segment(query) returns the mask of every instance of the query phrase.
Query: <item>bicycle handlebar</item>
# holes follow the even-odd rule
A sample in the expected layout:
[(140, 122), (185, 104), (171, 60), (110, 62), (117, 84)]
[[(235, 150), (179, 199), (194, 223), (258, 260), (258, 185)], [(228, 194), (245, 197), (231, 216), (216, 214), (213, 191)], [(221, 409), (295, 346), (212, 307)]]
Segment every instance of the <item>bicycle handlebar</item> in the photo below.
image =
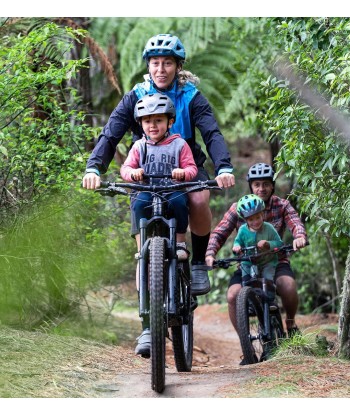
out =
[[(260, 257), (270, 254), (275, 254), (281, 252), (288, 254), (295, 252), (293, 245), (289, 244), (288, 245), (284, 245), (280, 247), (272, 249), (266, 251), (258, 252), (256, 246), (242, 248), (243, 255), (236, 255), (238, 256), (223, 259), (215, 260), (213, 264), (212, 268), (219, 268), (228, 269), (232, 265), (231, 262), (240, 262), (247, 261), (251, 262)], [(308, 241), (305, 246), (309, 245)], [(249, 251), (253, 251), (250, 255)]]
[[(189, 182), (174, 183), (167, 180), (161, 184), (157, 183), (158, 184), (147, 183), (149, 184), (139, 183), (133, 183), (129, 182), (125, 183), (109, 182), (101, 182), (101, 187), (94, 190), (104, 196), (113, 196), (119, 194), (126, 195), (130, 193), (126, 189), (134, 190), (139, 191), (150, 191), (154, 192), (171, 191), (186, 189), (186, 193), (208, 189), (221, 189), (217, 184), (216, 180), (197, 181)], [(163, 178), (168, 179), (170, 178), (162, 176), (156, 178)], [(155, 177), (154, 175), (149, 177)]]

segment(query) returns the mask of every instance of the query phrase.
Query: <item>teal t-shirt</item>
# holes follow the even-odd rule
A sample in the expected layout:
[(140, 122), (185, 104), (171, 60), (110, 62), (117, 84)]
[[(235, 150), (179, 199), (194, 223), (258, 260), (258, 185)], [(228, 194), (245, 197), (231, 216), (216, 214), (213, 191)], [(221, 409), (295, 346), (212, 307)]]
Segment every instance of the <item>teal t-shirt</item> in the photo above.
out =
[[(261, 229), (257, 232), (249, 230), (247, 223), (243, 225), (239, 228), (236, 238), (235, 238), (233, 246), (238, 246), (245, 247), (256, 246), (259, 241), (264, 240), (268, 241), (270, 245), (270, 249), (276, 248), (282, 246), (283, 242), (280, 237), (275, 228), (271, 224), (267, 222), (263, 222)], [(263, 264), (271, 263), (272, 265), (276, 265), (278, 261), (278, 257), (277, 254), (272, 254), (261, 256), (258, 260), (258, 264), (265, 265)]]

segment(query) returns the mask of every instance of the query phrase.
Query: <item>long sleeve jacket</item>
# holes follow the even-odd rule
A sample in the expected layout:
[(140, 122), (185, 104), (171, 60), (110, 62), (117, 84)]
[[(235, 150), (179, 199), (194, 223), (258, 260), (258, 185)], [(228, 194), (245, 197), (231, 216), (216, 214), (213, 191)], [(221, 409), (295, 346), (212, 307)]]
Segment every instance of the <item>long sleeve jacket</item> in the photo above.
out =
[[(206, 98), (197, 90), (189, 103), (189, 107), (190, 137), (184, 137), (192, 152), (195, 162), (198, 167), (203, 166), (206, 157), (200, 146), (196, 141), (195, 131), (196, 127), (200, 131), (208, 153), (214, 164), (216, 174), (223, 172), (232, 172), (232, 168), (230, 156), (222, 135), (220, 131), (211, 108)], [(96, 169), (101, 173), (105, 173), (114, 156), (118, 144), (126, 133), (131, 130), (133, 134), (134, 140), (142, 138), (142, 130), (140, 126), (134, 119), (134, 108), (138, 98), (135, 91), (132, 90), (125, 95), (113, 111), (107, 123), (98, 138), (98, 141), (87, 163), (86, 169)], [(177, 113), (177, 119), (183, 115)], [(172, 134), (179, 133), (172, 129)]]
[[(287, 227), (294, 238), (303, 237), (307, 240), (306, 230), (298, 214), (288, 200), (272, 195), (265, 208), (264, 213), (264, 221), (272, 224), (275, 228), (282, 239)], [(210, 238), (207, 249), (206, 255), (211, 255), (215, 257), (217, 253), (225, 243), (232, 232), (237, 231), (244, 222), (238, 215), (236, 209), (238, 203), (233, 203), (222, 219), (212, 232)]]
[(192, 153), (187, 143), (178, 135), (173, 135), (158, 143), (143, 138), (137, 141), (131, 149), (127, 158), (121, 168), (120, 174), (123, 179), (127, 181), (132, 181), (131, 173), (133, 169), (139, 168), (143, 168), (146, 174), (171, 174), (172, 170), (176, 168), (182, 168), (185, 172), (185, 181), (191, 181), (197, 174), (198, 170), (194, 161)]

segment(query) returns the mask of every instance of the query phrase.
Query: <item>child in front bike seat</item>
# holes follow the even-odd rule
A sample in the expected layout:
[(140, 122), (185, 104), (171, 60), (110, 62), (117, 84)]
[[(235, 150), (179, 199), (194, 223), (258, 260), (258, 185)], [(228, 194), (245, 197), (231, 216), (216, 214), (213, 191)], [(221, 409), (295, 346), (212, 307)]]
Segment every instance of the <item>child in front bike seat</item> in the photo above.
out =
[[(246, 223), (239, 228), (238, 232), (233, 245), (232, 251), (236, 254), (240, 253), (243, 247), (249, 247), (256, 246), (260, 252), (273, 249), (282, 246), (283, 242), (274, 227), (269, 223), (264, 221), (264, 216), (263, 212), (265, 208), (264, 201), (259, 197), (253, 194), (249, 194), (241, 198), (237, 204), (237, 213)], [(273, 281), (278, 260), (277, 254), (267, 254), (258, 258), (256, 264), (259, 268), (262, 276), (268, 280)], [(251, 277), (251, 271), (252, 263), (244, 260), (241, 264), (243, 282)], [(274, 292), (270, 294), (274, 297)]]
[[(178, 134), (171, 134), (171, 128), (175, 121), (176, 115), (174, 104), (168, 96), (158, 93), (146, 95), (137, 102), (134, 111), (134, 118), (142, 127), (144, 133), (143, 138), (134, 143), (120, 171), (121, 177), (126, 181), (143, 181), (144, 174), (151, 175), (171, 174), (172, 178), (177, 181), (190, 181), (196, 177), (198, 171), (190, 148), (184, 139)], [(186, 246), (186, 233), (188, 225), (188, 196), (183, 192), (174, 192), (166, 196), (169, 203), (170, 212), (176, 218), (177, 228), (177, 254), (180, 260), (187, 259), (188, 253)], [(132, 211), (131, 232), (136, 239), (138, 251), (140, 251), (140, 237), (139, 222), (141, 218), (150, 218), (152, 211), (151, 201), (153, 196), (147, 192), (132, 193), (130, 207)], [(142, 321), (143, 332), (139, 338), (135, 353), (146, 357), (150, 355), (150, 329), (149, 321)], [(136, 278), (137, 290), (138, 288), (138, 279)]]

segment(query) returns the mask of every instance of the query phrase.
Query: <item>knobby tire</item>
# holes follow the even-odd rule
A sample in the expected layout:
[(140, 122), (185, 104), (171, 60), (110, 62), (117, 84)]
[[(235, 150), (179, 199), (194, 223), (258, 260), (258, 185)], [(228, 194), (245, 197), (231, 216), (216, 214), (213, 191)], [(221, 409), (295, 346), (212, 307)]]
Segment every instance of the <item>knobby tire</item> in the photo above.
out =
[(178, 372), (190, 372), (192, 368), (193, 350), (193, 313), (191, 310), (190, 288), (189, 283), (190, 276), (189, 261), (178, 263), (177, 272), (177, 299), (182, 316), (182, 323), (183, 324), (171, 327), (172, 335), (172, 343), (176, 368)]
[(260, 299), (259, 298), (251, 287), (246, 286), (241, 289), (237, 298), (236, 308), (237, 324), (241, 346), (244, 358), (245, 364), (254, 364), (264, 359), (264, 344), (262, 334), (264, 331), (264, 322), (263, 311)]
[(150, 247), (150, 315), (151, 337), (151, 343), (152, 389), (159, 393), (163, 392), (165, 385), (165, 370), (166, 348), (165, 350), (166, 337), (165, 298), (166, 294), (165, 273), (166, 269), (165, 262), (165, 242), (163, 238), (159, 237), (155, 237), (151, 240)]

